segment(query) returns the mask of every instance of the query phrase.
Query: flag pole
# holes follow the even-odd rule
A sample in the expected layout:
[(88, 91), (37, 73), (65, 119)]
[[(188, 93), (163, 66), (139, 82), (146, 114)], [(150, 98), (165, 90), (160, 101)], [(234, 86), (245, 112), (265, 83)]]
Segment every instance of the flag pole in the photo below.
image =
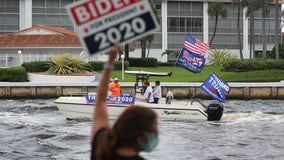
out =
[[(176, 65), (178, 58), (179, 57), (181, 53), (181, 49), (180, 50), (180, 51), (173, 66), (172, 65), (172, 70), (171, 70), (170, 74), (171, 76)], [(187, 37), (187, 36), (189, 33), (185, 36)], [(182, 47), (181, 48), (184, 46), (182, 44)]]
[(172, 74), (177, 62), (178, 58), (181, 53), (181, 49), (180, 51), (173, 66), (172, 66), (170, 74)]

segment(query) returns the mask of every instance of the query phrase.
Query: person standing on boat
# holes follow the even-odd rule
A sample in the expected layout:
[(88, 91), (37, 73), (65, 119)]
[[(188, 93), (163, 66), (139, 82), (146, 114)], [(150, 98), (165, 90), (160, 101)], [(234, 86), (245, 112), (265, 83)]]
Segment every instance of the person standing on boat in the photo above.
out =
[(147, 88), (146, 89), (145, 94), (144, 92), (144, 97), (147, 103), (153, 103), (154, 101), (152, 87), (151, 87), (149, 82), (146, 82), (144, 83)]
[(154, 86), (153, 92), (154, 102), (152, 103), (158, 103), (159, 99), (162, 97), (162, 93), (160, 83), (160, 81), (156, 81), (155, 84), (155, 88)]
[(114, 96), (120, 96), (122, 94), (120, 84), (118, 84), (119, 79), (118, 78), (114, 78), (113, 82), (109, 85), (109, 91), (112, 93), (109, 95)]
[(138, 154), (142, 151), (149, 152), (153, 150), (158, 143), (158, 127), (157, 114), (151, 109), (146, 107), (136, 106), (127, 107), (118, 118), (114, 124), (110, 126), (108, 113), (107, 106), (107, 94), (109, 85), (108, 81), (109, 79), (114, 65), (113, 65), (119, 51), (119, 44), (115, 42), (115, 46), (109, 53), (109, 57), (107, 62), (104, 66), (104, 70), (98, 88), (96, 104), (93, 114), (91, 134), (91, 143), (92, 147), (91, 154), (91, 160), (131, 160), (146, 160)]

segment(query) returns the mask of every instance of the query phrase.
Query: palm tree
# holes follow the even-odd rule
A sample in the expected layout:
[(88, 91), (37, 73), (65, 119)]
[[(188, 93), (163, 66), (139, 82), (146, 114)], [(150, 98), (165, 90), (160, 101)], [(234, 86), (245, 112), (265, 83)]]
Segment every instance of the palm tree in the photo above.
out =
[(240, 59), (243, 60), (242, 45), (241, 37), (240, 24), (240, 15), (242, 6), (241, 1), (243, 0), (234, 0), (235, 3), (237, 3), (238, 10), (237, 15), (237, 25), (238, 35), (238, 39), (239, 43), (238, 41), (240, 55)]
[(261, 5), (262, 11), (262, 58), (266, 58), (267, 45), (266, 34), (266, 26), (265, 22), (267, 17), (268, 9), (268, 3), (272, 1), (270, 0), (262, 0), (258, 3)]
[(246, 18), (250, 17), (250, 34), (251, 32), (250, 41), (250, 58), (255, 58), (255, 49), (254, 34), (255, 36), (254, 27), (254, 11), (255, 11), (262, 7), (261, 6), (259, 2), (259, 0), (243, 0), (242, 3), (244, 7), (247, 7)]
[(141, 40), (140, 38), (141, 52), (141, 58), (145, 58), (146, 56), (146, 50), (147, 42), (149, 42), (149, 43), (153, 41), (154, 37), (154, 34), (150, 34), (152, 35), (149, 35), (145, 37), (144, 36)]
[[(266, 26), (265, 22), (267, 17), (268, 9), (268, 3), (274, 1), (272, 0), (259, 0), (255, 1), (250, 0), (250, 3), (248, 3), (250, 6), (249, 5), (251, 15), (253, 15), (254, 11), (255, 11), (261, 8), (262, 10), (262, 57), (265, 58), (266, 58), (267, 45), (266, 34)], [(254, 27), (251, 27), (252, 31), (252, 33), (254, 33), (253, 31)], [(254, 36), (254, 34), (252, 34), (251, 38), (255, 37)], [(252, 43), (253, 45), (254, 47), (254, 43)], [(254, 50), (253, 48), (253, 52), (254, 54)], [(254, 20), (250, 21), (253, 22), (253, 21)], [(250, 7), (251, 5), (252, 7)], [(253, 24), (252, 26), (254, 26)]]
[(210, 40), (209, 45), (211, 45), (216, 33), (217, 25), (219, 16), (223, 17), (221, 18), (226, 18), (227, 16), (227, 11), (223, 4), (224, 3), (218, 2), (213, 2), (215, 3), (210, 3), (208, 7), (208, 11), (207, 9), (208, 14), (211, 18), (215, 18), (215, 23), (213, 35)]
[(147, 36), (142, 38), (141, 40), (140, 38), (141, 50), (141, 58), (146, 58), (146, 53), (147, 43), (148, 41), (148, 52), (147, 57), (148, 59), (150, 48), (150, 47), (154, 39), (154, 34), (151, 34)]
[(166, 49), (162, 54), (162, 56), (165, 55), (167, 55), (169, 58), (172, 54), (176, 59), (178, 57), (179, 53), (179, 51), (175, 51)]
[[(254, 14), (249, 14), (254, 12), (250, 12), (252, 11), (259, 10), (257, 9), (262, 8), (262, 34), (263, 54), (263, 58), (266, 58), (266, 51), (267, 45), (265, 27), (266, 29), (265, 23), (267, 16), (268, 11), (267, 10), (268, 5), (267, 7), (268, 2), (270, 2), (273, 0), (253, 0), (255, 1), (249, 0), (234, 0), (238, 7), (238, 18), (237, 22), (238, 32), (239, 45), (240, 53), (240, 58), (243, 59), (243, 56), (241, 46), (242, 45), (241, 43), (240, 24), (240, 14), (241, 8), (247, 7), (248, 9), (246, 15), (246, 17), (251, 16), (251, 35), (250, 39), (251, 49), (253, 45), (254, 47), (254, 40), (253, 42), (254, 32)], [(251, 50), (250, 51), (250, 55), (252, 55)], [(253, 48), (253, 53), (254, 53), (254, 49)], [(254, 7), (251, 7), (252, 6)]]
[(278, 39), (279, 25), (279, 12), (278, 14), (279, 10), (279, 0), (276, 0), (275, 7), (276, 7), (275, 12), (276, 12), (275, 23), (275, 43), (276, 55), (276, 59), (279, 59), (279, 44), (278, 40), (279, 41)]
[(250, 34), (251, 32), (250, 41), (250, 59), (254, 59), (255, 55), (254, 57), (255, 53), (255, 43), (254, 38), (255, 34), (254, 29), (254, 10), (255, 12), (254, 5), (255, 4), (254, 0), (246, 0), (248, 1), (247, 4), (248, 9), (246, 15), (250, 17)]
[(282, 10), (281, 13), (281, 30), (283, 28), (284, 24), (284, 10)]
[(147, 58), (148, 58), (150, 53), (150, 49), (152, 42), (154, 38), (153, 36), (153, 39), (149, 40), (148, 47)]
[[(140, 39), (139, 42), (140, 40), (141, 50), (141, 58), (145, 58), (146, 56), (146, 50), (147, 42), (149, 42), (148, 50), (151, 48), (150, 47), (150, 46), (154, 39), (154, 34), (153, 34), (146, 36)], [(149, 2), (154, 13), (159, 23), (158, 13), (155, 7), (153, 0), (149, 0)], [(148, 51), (148, 55), (149, 55), (149, 51)]]
[(125, 44), (124, 49), (125, 47), (125, 60), (128, 60), (129, 58), (129, 44), (127, 44), (129, 43)]

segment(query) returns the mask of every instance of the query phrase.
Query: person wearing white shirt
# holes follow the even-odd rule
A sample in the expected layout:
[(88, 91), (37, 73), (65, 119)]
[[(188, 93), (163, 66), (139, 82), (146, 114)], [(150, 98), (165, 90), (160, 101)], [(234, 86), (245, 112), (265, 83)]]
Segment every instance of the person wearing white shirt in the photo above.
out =
[(147, 103), (153, 103), (154, 101), (152, 90), (152, 87), (151, 87), (149, 82), (146, 82), (144, 83), (147, 88), (144, 94), (144, 97)]
[(154, 86), (153, 92), (154, 102), (152, 103), (158, 103), (159, 99), (162, 97), (162, 93), (160, 83), (160, 81), (156, 81), (155, 84), (155, 88)]

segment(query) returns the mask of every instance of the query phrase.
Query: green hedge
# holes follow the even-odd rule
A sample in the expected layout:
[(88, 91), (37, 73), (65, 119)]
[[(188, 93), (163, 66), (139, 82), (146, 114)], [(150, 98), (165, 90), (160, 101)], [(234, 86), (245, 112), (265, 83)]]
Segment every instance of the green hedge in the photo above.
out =
[[(279, 48), (279, 59), (284, 59), (284, 45), (283, 44), (281, 45), (280, 43)], [(276, 52), (275, 45), (272, 51), (267, 53), (267, 57), (272, 58), (274, 58), (275, 60), (276, 56)]]
[(103, 65), (106, 63), (102, 61), (89, 61), (91, 62), (87, 62), (91, 65), (93, 71), (99, 71), (103, 70)]
[(158, 65), (158, 60), (155, 58), (130, 58), (126, 60), (130, 61), (129, 62), (129, 66), (132, 67), (157, 67)]
[(284, 69), (284, 60), (278, 60), (272, 59), (260, 60), (258, 59), (254, 61), (252, 60), (231, 60), (224, 63), (222, 70), (225, 71), (232, 71), (236, 72), (239, 71), (246, 71), (261, 70), (278, 69)]
[(0, 81), (3, 82), (25, 82), (27, 81), (26, 72), (25, 68), (23, 67), (12, 67), (10, 68), (0, 68)]
[(160, 62), (159, 61), (158, 66), (174, 66), (175, 62)]
[[(122, 68), (122, 61), (118, 61), (116, 62), (115, 63), (115, 68), (114, 66), (115, 69), (113, 70), (121, 70)], [(124, 69), (127, 69), (129, 66), (129, 62), (128, 61), (124, 61)]]
[[(99, 71), (103, 70), (103, 65), (107, 62), (99, 61), (89, 61), (91, 62), (87, 62), (91, 65), (93, 71)], [(114, 70), (121, 70), (122, 68), (122, 61), (118, 61), (116, 62), (115, 62), (114, 66)], [(129, 67), (129, 63), (128, 61), (124, 61), (124, 69), (127, 69)]]
[(49, 63), (52, 61), (35, 61), (33, 62), (26, 62), (21, 65), (26, 69), (27, 72), (45, 72), (49, 69), (48, 64)]

